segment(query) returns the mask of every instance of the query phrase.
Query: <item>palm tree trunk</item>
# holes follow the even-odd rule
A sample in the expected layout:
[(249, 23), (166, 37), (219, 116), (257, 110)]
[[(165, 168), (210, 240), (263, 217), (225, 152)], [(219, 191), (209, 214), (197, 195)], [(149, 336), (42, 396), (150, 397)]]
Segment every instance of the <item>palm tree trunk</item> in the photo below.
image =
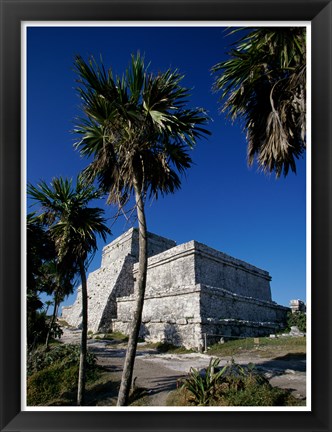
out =
[(47, 315), (49, 308), (52, 304), (52, 302), (48, 301), (46, 301), (46, 305), (47, 307), (46, 308), (45, 315), (47, 318)]
[(58, 288), (54, 296), (54, 308), (48, 331), (46, 339), (45, 346), (46, 350), (47, 350), (49, 346), (49, 342), (50, 336), (54, 323), (56, 319), (59, 303), (59, 301)]
[(82, 326), (81, 343), (81, 347), (79, 369), (78, 386), (77, 401), (77, 405), (80, 406), (84, 404), (85, 389), (86, 375), (86, 368), (87, 346), (88, 308), (87, 283), (84, 262), (80, 260), (79, 264), (82, 286)]
[(145, 290), (146, 286), (147, 266), (147, 230), (143, 200), (141, 191), (136, 185), (135, 192), (139, 231), (139, 255), (138, 278), (136, 297), (136, 304), (131, 331), (129, 337), (126, 355), (117, 403), (118, 406), (124, 406), (128, 404), (129, 394), (131, 387), (138, 337), (141, 324)]

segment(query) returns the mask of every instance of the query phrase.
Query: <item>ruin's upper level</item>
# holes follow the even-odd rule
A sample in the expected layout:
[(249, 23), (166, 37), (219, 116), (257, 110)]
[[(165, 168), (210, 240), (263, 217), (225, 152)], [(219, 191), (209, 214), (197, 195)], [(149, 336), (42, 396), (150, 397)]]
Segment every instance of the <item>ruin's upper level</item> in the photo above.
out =
[[(148, 259), (147, 289), (147, 295), (175, 292), (185, 287), (193, 287), (199, 284), (223, 289), (238, 295), (254, 298), (261, 300), (270, 302), (272, 300), (271, 295), (270, 282), (271, 278), (268, 272), (209, 247), (196, 241), (191, 241), (172, 248), (153, 256)], [(138, 269), (137, 263), (134, 266), (134, 275)]]
[[(123, 258), (127, 255), (130, 255), (138, 261), (139, 246), (138, 245), (138, 228), (131, 228), (112, 242), (103, 248), (101, 267), (106, 267), (119, 258)], [(148, 257), (150, 257), (158, 254), (176, 246), (176, 242), (160, 236), (148, 232)]]
[[(161, 291), (165, 293), (175, 291), (184, 286), (193, 286), (200, 284), (224, 289), (239, 295), (255, 298), (266, 301), (271, 301), (270, 276), (268, 272), (216, 250), (196, 241), (192, 241), (178, 245), (172, 240), (153, 234), (148, 232), (148, 273), (147, 292)], [(128, 255), (133, 258), (133, 263), (138, 261), (138, 229), (131, 228), (103, 249), (102, 263), (101, 268), (105, 268), (114, 265), (115, 261), (123, 259)], [(137, 263), (134, 267), (134, 272), (137, 271)]]

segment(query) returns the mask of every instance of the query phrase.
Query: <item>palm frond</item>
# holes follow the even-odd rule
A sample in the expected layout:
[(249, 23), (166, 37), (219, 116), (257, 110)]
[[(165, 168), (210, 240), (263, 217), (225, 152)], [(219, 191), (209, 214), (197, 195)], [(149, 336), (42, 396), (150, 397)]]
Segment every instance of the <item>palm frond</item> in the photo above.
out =
[(181, 184), (177, 170), (180, 175), (190, 166), (191, 160), (186, 150), (195, 146), (197, 140), (210, 134), (206, 127), (210, 118), (202, 108), (185, 109), (190, 95), (189, 90), (181, 85), (183, 77), (177, 70), (171, 70), (155, 75), (149, 72), (139, 52), (136, 56), (132, 55), (130, 66), (120, 79), (106, 74), (104, 67), (92, 61), (86, 63), (80, 56), (76, 60), (76, 67), (81, 85), (77, 91), (83, 102), (82, 108), (85, 118), (79, 122), (75, 130), (81, 137), (75, 145), (83, 157), (92, 157), (92, 161), (84, 171), (84, 176), (89, 182), (96, 180), (101, 190), (108, 193), (108, 202), (120, 203), (132, 193), (134, 186), (134, 179), (140, 179), (142, 191), (149, 192), (154, 196), (175, 191)]
[(236, 48), (229, 51), (230, 59), (216, 64), (211, 71), (216, 74), (214, 89), (220, 92), (223, 110), (234, 122), (239, 116), (243, 118), (247, 134), (248, 146), (248, 161), (251, 165), (255, 159), (263, 170), (269, 172), (274, 172), (278, 178), (281, 174), (287, 175), (290, 169), (296, 173), (295, 159), (299, 158), (305, 150), (306, 108), (306, 83), (305, 79), (306, 61), (306, 39), (305, 28), (298, 27), (262, 28), (254, 29), (239, 40)]
[(28, 193), (33, 200), (40, 204), (39, 220), (48, 225), (50, 235), (54, 242), (59, 258), (59, 264), (71, 266), (77, 269), (77, 264), (79, 259), (85, 261), (88, 255), (94, 253), (97, 248), (97, 235), (105, 240), (110, 231), (103, 216), (103, 210), (96, 207), (87, 207), (92, 200), (100, 198), (101, 192), (95, 190), (93, 186), (85, 182), (83, 176), (78, 176), (75, 187), (71, 179), (54, 178), (49, 186), (43, 180), (36, 186), (28, 185)]

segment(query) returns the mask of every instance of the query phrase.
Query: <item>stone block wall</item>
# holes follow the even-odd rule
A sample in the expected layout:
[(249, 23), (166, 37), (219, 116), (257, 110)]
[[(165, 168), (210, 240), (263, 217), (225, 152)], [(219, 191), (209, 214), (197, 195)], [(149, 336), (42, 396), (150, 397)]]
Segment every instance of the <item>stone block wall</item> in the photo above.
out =
[[(158, 295), (162, 292), (163, 296), (175, 294), (183, 287), (194, 287), (196, 283), (195, 281), (194, 242), (189, 242), (175, 247), (152, 257), (148, 259), (147, 285), (146, 290), (146, 297)], [(135, 264), (133, 269), (134, 277), (137, 277), (138, 269), (138, 264)]]
[[(140, 334), (146, 341), (159, 342), (167, 342), (188, 347), (197, 346), (201, 339), (200, 326), (200, 291), (199, 287), (184, 287), (176, 293), (170, 294), (162, 291), (158, 293), (149, 292), (145, 297)], [(117, 299), (118, 318), (112, 321), (112, 331), (119, 331), (128, 334), (135, 306), (135, 300), (134, 296), (130, 296)]]
[(237, 259), (197, 242), (194, 242), (195, 250), (195, 266), (196, 282), (210, 286), (219, 287), (234, 293), (248, 297), (256, 298), (262, 300), (271, 301), (271, 293), (270, 284), (271, 278), (268, 272), (260, 269), (243, 261)]
[(281, 323), (285, 321), (285, 316), (289, 309), (285, 307), (280, 306), (275, 303), (236, 294), (226, 290), (211, 286), (201, 285), (201, 295), (200, 299), (201, 303), (200, 307), (202, 319), (204, 320), (212, 318), (221, 320), (224, 319), (230, 319), (243, 320), (255, 322), (270, 322)]

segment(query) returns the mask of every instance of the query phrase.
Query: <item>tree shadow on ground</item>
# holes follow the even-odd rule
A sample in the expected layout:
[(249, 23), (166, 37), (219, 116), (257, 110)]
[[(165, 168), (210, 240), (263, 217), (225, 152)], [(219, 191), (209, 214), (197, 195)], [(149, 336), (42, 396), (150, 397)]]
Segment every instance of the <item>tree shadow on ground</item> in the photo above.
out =
[(104, 348), (95, 348), (95, 346), (92, 350), (92, 351), (97, 357), (104, 358), (124, 358), (126, 353), (126, 350), (124, 349), (118, 349), (114, 348), (110, 349)]
[(102, 406), (108, 405), (112, 406), (116, 405), (118, 393), (120, 382), (118, 381), (107, 380), (107, 381), (95, 385), (91, 388), (86, 390), (85, 401), (85, 405), (90, 406), (99, 406), (104, 405)]
[[(178, 380), (185, 377), (185, 375), (182, 377), (178, 375), (172, 375), (165, 377), (160, 378), (156, 377), (157, 378), (151, 380), (151, 387), (145, 390), (147, 390), (149, 395), (151, 396), (161, 392), (170, 391), (176, 389), (178, 384)], [(139, 378), (137, 378), (137, 383), (135, 385), (140, 386)]]
[(278, 376), (287, 373), (287, 370), (291, 370), (297, 372), (306, 372), (306, 353), (290, 353), (283, 356), (273, 358), (261, 363), (256, 366), (257, 369), (262, 370), (268, 370), (271, 377)]

